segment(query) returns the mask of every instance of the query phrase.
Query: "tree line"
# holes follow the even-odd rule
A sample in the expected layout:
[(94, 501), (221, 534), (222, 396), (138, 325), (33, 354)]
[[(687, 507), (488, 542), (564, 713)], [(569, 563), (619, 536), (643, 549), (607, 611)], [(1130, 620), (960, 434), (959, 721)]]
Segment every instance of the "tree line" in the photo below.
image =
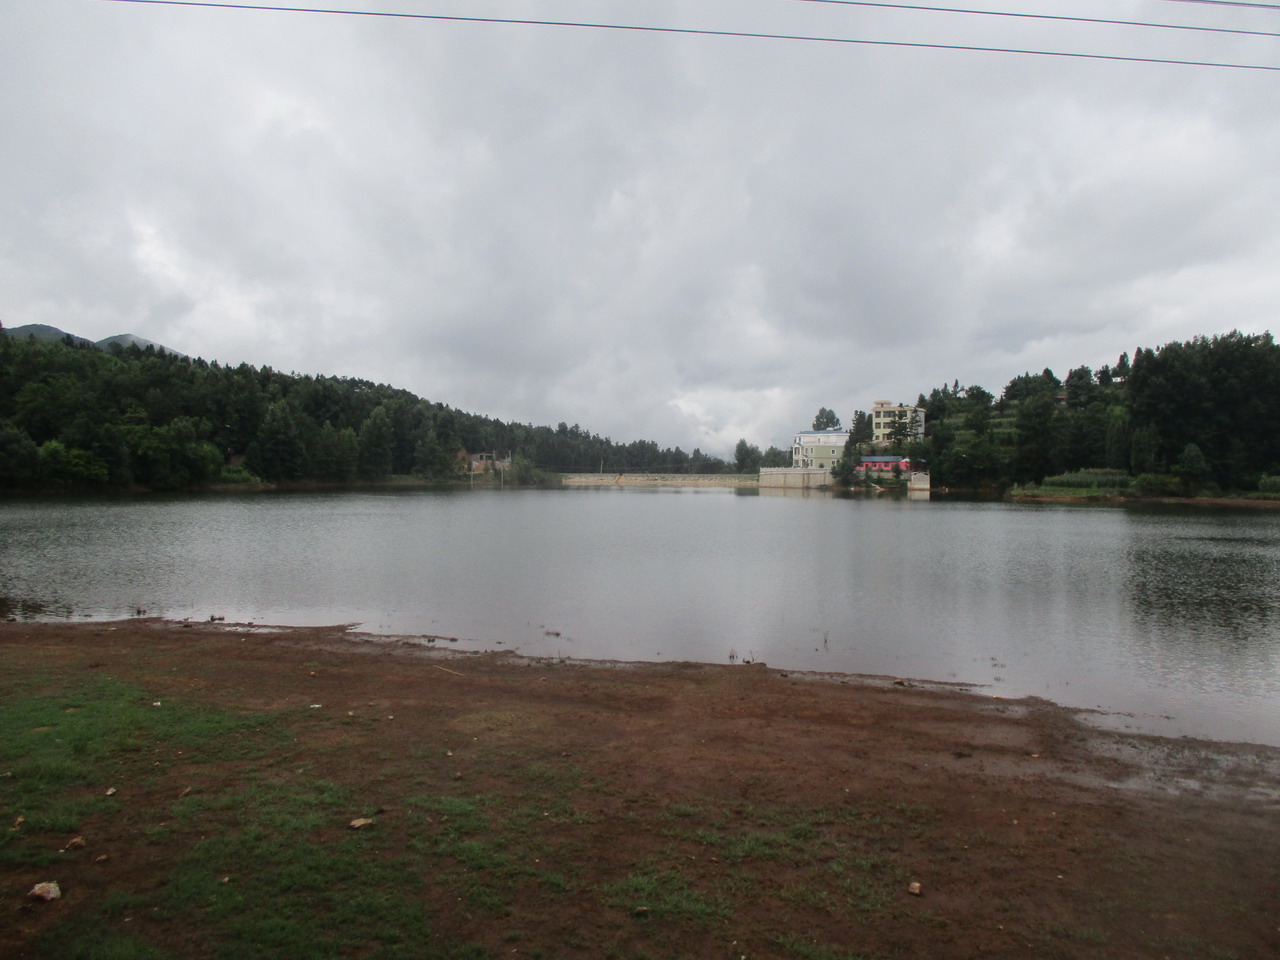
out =
[(101, 489), (143, 487), (160, 491), (234, 482), (352, 482), (381, 480), (392, 475), (413, 475), (430, 480), (453, 480), (466, 471), (469, 453), (512, 454), (514, 481), (535, 480), (541, 471), (716, 473), (739, 470), (744, 451), (733, 461), (642, 440), (620, 444), (575, 425), (536, 426), (467, 413), (396, 388), (359, 379), (285, 373), (266, 367), (221, 365), (146, 347), (113, 345), (106, 351), (70, 339), (52, 342), (8, 336), (0, 327), (0, 489)]
[(916, 404), (925, 410), (925, 437), (916, 443), (900, 437), (893, 450), (928, 465), (935, 487), (976, 488), (1038, 483), (1057, 477), (1113, 477), (1117, 486), (1133, 486), (1145, 493), (1190, 493), (1213, 489), (1247, 491), (1272, 488), (1280, 474), (1280, 350), (1269, 333), (1249, 335), (1236, 332), (1138, 350), (1096, 370), (1080, 365), (1060, 380), (1050, 369), (1013, 377), (998, 398), (981, 386), (944, 385), (919, 396)]
[[(429, 480), (451, 480), (466, 471), (470, 453), (512, 454), (514, 481), (532, 481), (542, 472), (748, 473), (791, 463), (790, 451), (739, 440), (732, 460), (642, 440), (620, 444), (575, 425), (535, 426), (467, 413), (390, 386), (352, 378), (304, 375), (248, 365), (226, 366), (136, 346), (100, 350), (83, 343), (9, 337), (0, 327), (0, 489), (182, 488), (227, 482), (356, 482), (410, 474)], [(1270, 489), (1280, 484), (1280, 351), (1270, 335), (1232, 333), (1138, 350), (1096, 370), (1081, 365), (1060, 379), (1049, 369), (1015, 376), (998, 397), (981, 386), (941, 385), (916, 400), (926, 413), (924, 439), (912, 440), (909, 420), (890, 439), (890, 449), (928, 465), (936, 485), (957, 488), (1005, 487), (1065, 476), (1118, 476), (1149, 492)], [(871, 417), (856, 410), (843, 465), (850, 466), (870, 446)], [(821, 407), (813, 429), (840, 429), (836, 413)]]

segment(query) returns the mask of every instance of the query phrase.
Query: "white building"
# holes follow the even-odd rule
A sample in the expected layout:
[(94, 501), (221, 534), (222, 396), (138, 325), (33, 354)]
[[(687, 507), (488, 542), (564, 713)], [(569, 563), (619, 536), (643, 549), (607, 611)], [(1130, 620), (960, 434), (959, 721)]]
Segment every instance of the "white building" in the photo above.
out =
[(792, 467), (831, 469), (842, 455), (849, 435), (849, 430), (837, 429), (833, 430), (813, 430), (796, 434), (793, 442), (792, 459)]

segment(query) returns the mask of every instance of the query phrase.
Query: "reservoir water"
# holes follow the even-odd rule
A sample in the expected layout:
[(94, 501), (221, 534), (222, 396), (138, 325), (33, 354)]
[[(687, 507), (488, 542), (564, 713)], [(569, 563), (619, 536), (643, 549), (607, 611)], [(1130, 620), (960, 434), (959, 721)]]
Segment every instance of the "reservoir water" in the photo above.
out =
[(1007, 697), (1038, 695), (1069, 706), (1106, 711), (1095, 720), (1110, 727), (1280, 745), (1280, 514), (1262, 511), (1126, 506), (1096, 507), (768, 495), (752, 490), (634, 487), (507, 491), (400, 491), (225, 495), (113, 500), (12, 501), (0, 504), (0, 614), (40, 618), (124, 618), (143, 608), (152, 616), (291, 625), (353, 624), (373, 633), (458, 637), (455, 649), (613, 660), (735, 662), (758, 659), (783, 669), (873, 674), (977, 685), (981, 692)]

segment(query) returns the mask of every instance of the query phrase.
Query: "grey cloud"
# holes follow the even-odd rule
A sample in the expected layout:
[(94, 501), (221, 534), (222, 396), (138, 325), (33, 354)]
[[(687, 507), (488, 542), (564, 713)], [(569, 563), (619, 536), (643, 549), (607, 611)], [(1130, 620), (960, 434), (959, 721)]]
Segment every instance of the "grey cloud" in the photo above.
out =
[[(1021, 370), (1103, 363), (1138, 344), (1269, 323), (1280, 294), (1271, 264), (1280, 245), (1280, 141), (1275, 80), (1255, 74), (885, 49), (84, 4), (75, 17), (42, 2), (14, 0), (0, 15), (0, 321), (53, 323), (94, 338), (127, 331), (206, 357), (385, 380), (466, 409), (534, 423), (573, 422), (623, 441), (639, 437), (727, 453), (738, 436), (780, 445), (822, 405), (849, 412), (958, 379), (996, 390)], [(805, 11), (790, 3), (793, 29), (1049, 45), (1054, 33), (933, 18)], [(777, 11), (714, 3), (618, 6), (617, 12), (706, 26), (778, 29)], [(1257, 54), (1256, 46), (1178, 37), (1154, 41), (1153, 51)], [(1135, 38), (1113, 32), (1079, 39), (1130, 51)], [(486, 10), (528, 12), (496, 0)]]

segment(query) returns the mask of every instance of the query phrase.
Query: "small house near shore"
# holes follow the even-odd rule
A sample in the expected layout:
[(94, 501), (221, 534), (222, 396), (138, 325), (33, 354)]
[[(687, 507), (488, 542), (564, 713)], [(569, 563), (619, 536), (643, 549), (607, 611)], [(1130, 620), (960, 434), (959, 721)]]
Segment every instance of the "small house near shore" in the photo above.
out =
[(879, 475), (891, 474), (896, 469), (899, 475), (912, 472), (915, 468), (909, 458), (890, 455), (884, 456), (876, 455), (874, 456), (862, 456), (861, 461), (857, 468), (869, 478)]

